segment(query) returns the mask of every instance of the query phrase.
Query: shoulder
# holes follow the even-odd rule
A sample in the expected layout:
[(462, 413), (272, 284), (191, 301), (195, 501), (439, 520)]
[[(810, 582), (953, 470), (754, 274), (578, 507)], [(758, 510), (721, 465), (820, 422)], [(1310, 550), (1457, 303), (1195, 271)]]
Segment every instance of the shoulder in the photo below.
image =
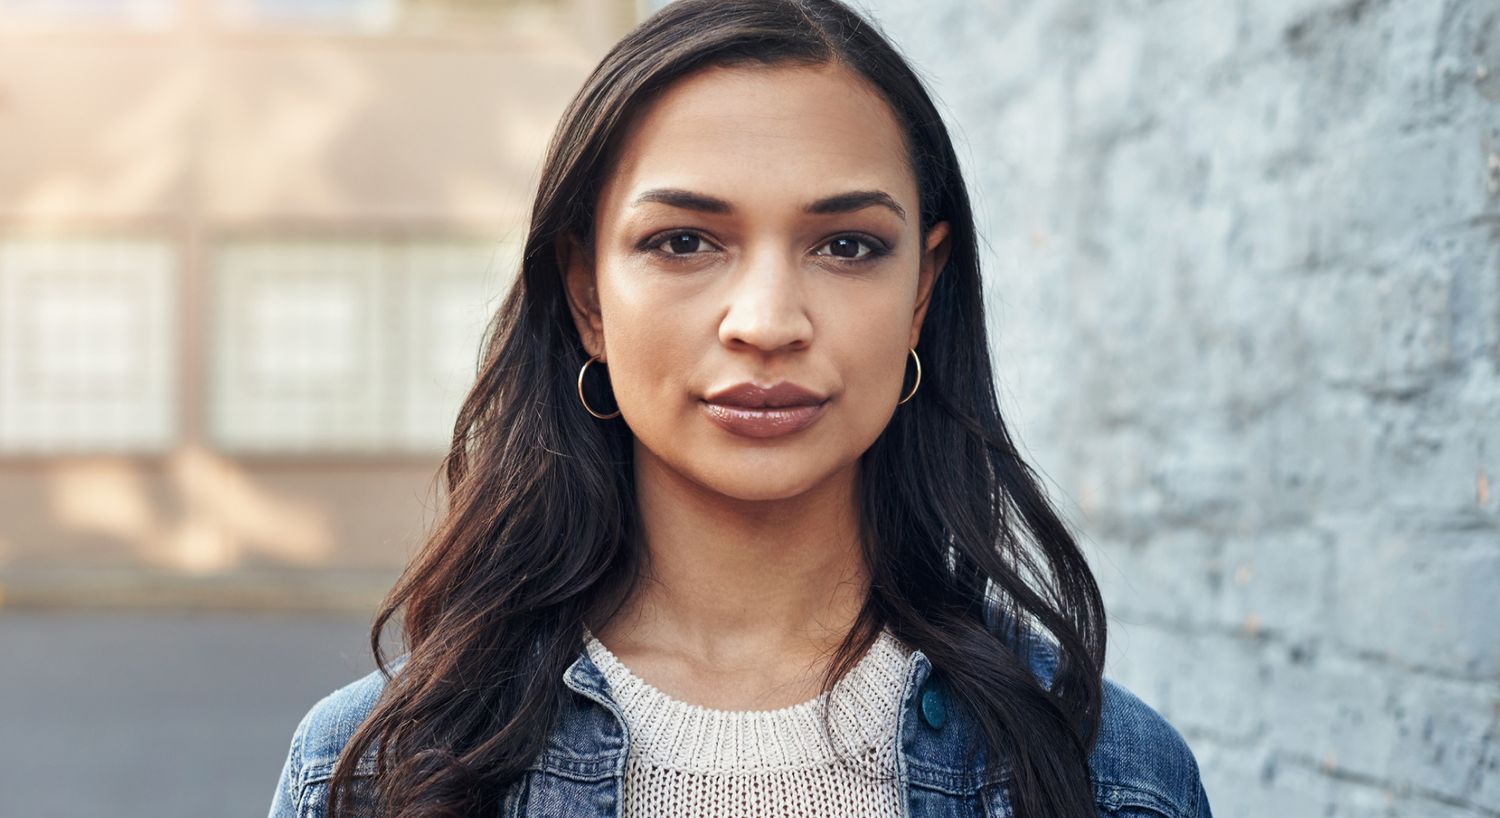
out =
[(1100, 732), (1089, 761), (1094, 780), (1096, 800), (1101, 808), (1114, 813), (1193, 818), (1209, 815), (1197, 760), (1183, 736), (1167, 719), (1117, 681), (1104, 677), (1103, 682), (1103, 706)]
[[(1178, 818), (1211, 818), (1197, 759), (1182, 734), (1160, 713), (1119, 682), (1107, 676), (1102, 679), (1101, 727), (1089, 760), (1095, 791), (1095, 799), (1102, 815)], [(1040, 637), (1033, 637), (1024, 653), (1043, 686), (1049, 684), (1056, 671), (1058, 660), (1055, 645)]]
[[(322, 818), (325, 814), (328, 786), (341, 753), (360, 726), (373, 710), (386, 684), (386, 676), (378, 669), (322, 697), (303, 715), (294, 732), (270, 809), (269, 818)], [(367, 782), (374, 773), (374, 752), (367, 752), (356, 766), (352, 796), (359, 805), (370, 805)], [(389, 664), (394, 674), (406, 660), (404, 655)]]
[[(304, 784), (318, 775), (330, 775), (343, 749), (372, 711), (387, 683), (386, 676), (378, 669), (331, 692), (312, 705), (297, 725), (294, 742), (298, 745)], [(358, 772), (372, 772), (373, 755), (367, 754), (361, 761)], [(396, 672), (405, 661), (404, 655), (391, 663), (392, 672)]]

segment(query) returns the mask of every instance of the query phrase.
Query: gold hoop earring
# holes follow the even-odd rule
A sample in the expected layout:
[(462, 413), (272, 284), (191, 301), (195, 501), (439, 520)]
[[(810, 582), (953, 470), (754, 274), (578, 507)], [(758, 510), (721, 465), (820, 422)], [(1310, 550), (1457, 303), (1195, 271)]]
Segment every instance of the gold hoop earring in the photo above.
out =
[(898, 401), (898, 405), (903, 404), (910, 400), (915, 393), (921, 381), (921, 366), (920, 359), (917, 355), (914, 348), (910, 348), (910, 355), (913, 359), (916, 365), (915, 380), (909, 393), (904, 397)]
[(617, 409), (613, 414), (601, 414), (592, 409), (589, 405), (584, 395), (583, 384), (585, 374), (590, 364), (599, 359), (598, 356), (591, 356), (583, 365), (580, 370), (578, 378), (577, 389), (580, 401), (586, 410), (594, 417), (598, 419), (611, 419), (620, 416), (621, 411)]

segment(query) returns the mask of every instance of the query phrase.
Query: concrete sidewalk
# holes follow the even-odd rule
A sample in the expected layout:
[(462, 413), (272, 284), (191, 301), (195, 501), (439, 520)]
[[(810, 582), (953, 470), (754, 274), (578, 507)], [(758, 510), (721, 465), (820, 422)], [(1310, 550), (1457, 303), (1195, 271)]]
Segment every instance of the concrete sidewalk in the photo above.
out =
[(297, 721), (324, 694), (374, 669), (367, 644), (371, 613), (115, 609), (53, 610), (0, 607), (0, 794), (0, 815), (39, 818), (191, 818), (265, 815)]
[(222, 573), (195, 575), (140, 568), (61, 567), (20, 569), (9, 566), (0, 571), (0, 609), (95, 609), (150, 608), (230, 610), (263, 610), (362, 613), (375, 610), (396, 579), (400, 569), (360, 570), (345, 568), (317, 570), (269, 570), (239, 569)]

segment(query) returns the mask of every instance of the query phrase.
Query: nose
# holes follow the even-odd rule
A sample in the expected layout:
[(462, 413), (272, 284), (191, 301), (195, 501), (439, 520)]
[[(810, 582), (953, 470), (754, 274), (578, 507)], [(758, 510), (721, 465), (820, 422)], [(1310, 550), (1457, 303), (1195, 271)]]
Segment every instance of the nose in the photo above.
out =
[(741, 269), (735, 271), (735, 279), (719, 329), (720, 342), (729, 347), (749, 347), (766, 352), (804, 348), (811, 340), (813, 327), (808, 312), (803, 271), (782, 252), (768, 249), (746, 257)]

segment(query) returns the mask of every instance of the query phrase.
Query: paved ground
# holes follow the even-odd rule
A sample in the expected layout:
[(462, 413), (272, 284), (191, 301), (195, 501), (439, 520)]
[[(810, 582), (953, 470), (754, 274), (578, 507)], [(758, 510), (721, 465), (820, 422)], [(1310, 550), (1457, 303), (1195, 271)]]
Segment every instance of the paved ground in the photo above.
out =
[(265, 815), (297, 720), (319, 697), (373, 669), (367, 643), (368, 615), (126, 610), (36, 611), (0, 608), (0, 815), (33, 818), (197, 818)]

